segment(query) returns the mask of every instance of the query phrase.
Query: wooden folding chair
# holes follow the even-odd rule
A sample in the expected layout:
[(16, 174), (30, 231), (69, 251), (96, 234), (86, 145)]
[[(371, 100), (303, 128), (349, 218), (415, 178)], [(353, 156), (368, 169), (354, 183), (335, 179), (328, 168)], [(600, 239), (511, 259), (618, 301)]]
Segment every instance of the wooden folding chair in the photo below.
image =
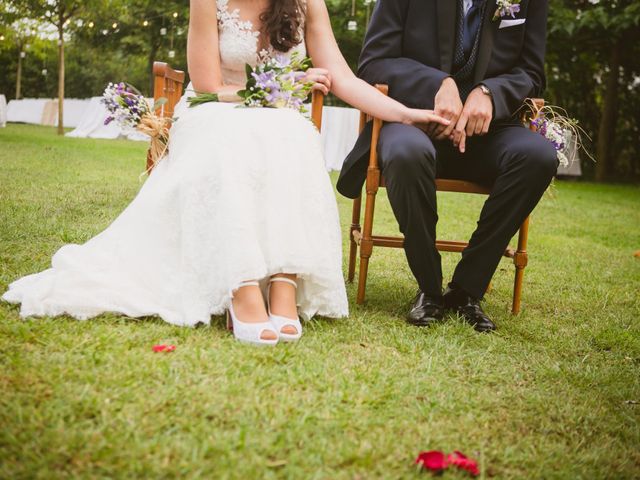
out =
[[(386, 187), (378, 163), (377, 146), (382, 123), (381, 119), (373, 118), (373, 125), (370, 157), (365, 186), (366, 199), (363, 226), (360, 225), (362, 195), (353, 201), (352, 221), (349, 232), (350, 243), (348, 279), (351, 283), (354, 279), (358, 246), (360, 250), (360, 264), (356, 302), (360, 304), (364, 303), (369, 262), (374, 246), (380, 247), (403, 248), (404, 240), (402, 236), (382, 236), (373, 234), (373, 226), (376, 195), (379, 188)], [(527, 246), (529, 221), (527, 216), (519, 230), (517, 248), (508, 247), (503, 254), (505, 257), (512, 258), (515, 266), (515, 275), (512, 306), (512, 314), (518, 314), (520, 310), (524, 270), (528, 262)], [(436, 182), (436, 191), (467, 193), (488, 195), (492, 188), (468, 181), (438, 178)], [(436, 240), (436, 248), (440, 251), (460, 253), (468, 246), (468, 242), (445, 240)], [(532, 99), (532, 116), (537, 116), (544, 103), (543, 99)], [(360, 131), (371, 118), (361, 112), (360, 119)], [(388, 85), (375, 85), (384, 95), (388, 95)]]
[[(153, 65), (154, 85), (154, 102), (161, 98), (166, 98), (167, 101), (160, 107), (160, 114), (164, 117), (171, 118), (173, 115), (175, 107), (182, 95), (186, 72), (172, 69), (167, 63), (155, 61)], [(147, 154), (146, 167), (146, 172), (150, 173), (154, 166), (151, 156), (151, 150), (149, 149)]]
[[(168, 64), (161, 62), (154, 62), (153, 68), (154, 80), (154, 102), (161, 98), (166, 98), (167, 102), (161, 107), (161, 115), (165, 117), (172, 117), (174, 112), (175, 107), (182, 95), (185, 76), (185, 72), (172, 69)], [(311, 118), (317, 129), (321, 131), (324, 95), (321, 92), (314, 90), (312, 95), (311, 106)], [(147, 157), (146, 169), (149, 174), (154, 166), (151, 159), (149, 150)]]

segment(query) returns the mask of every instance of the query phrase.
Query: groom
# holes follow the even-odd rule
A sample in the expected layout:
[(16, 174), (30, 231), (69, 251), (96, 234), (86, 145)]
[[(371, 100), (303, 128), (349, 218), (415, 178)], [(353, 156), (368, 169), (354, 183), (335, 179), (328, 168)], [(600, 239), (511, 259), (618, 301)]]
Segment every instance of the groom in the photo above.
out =
[[(520, 125), (517, 113), (526, 98), (540, 95), (545, 85), (544, 60), (548, 0), (377, 0), (360, 59), (359, 76), (371, 84), (388, 84), (390, 96), (410, 107), (430, 109), (452, 121), (449, 126), (435, 126), (425, 131), (404, 124), (386, 123), (381, 130), (378, 147), (379, 159), (391, 205), (405, 239), (404, 247), (409, 264), (420, 290), (406, 320), (413, 325), (428, 326), (443, 319), (445, 308), (456, 311), (479, 332), (495, 330), (495, 325), (481, 308), (480, 302), (510, 240), (544, 193), (557, 169), (557, 155), (550, 142)], [(435, 245), (437, 216), (435, 177), (463, 179), (491, 186), (491, 193), (484, 205), (477, 226), (443, 296), (441, 260)], [(369, 123), (346, 159), (337, 186), (342, 195), (352, 198), (359, 197), (366, 174), (372, 127)]]

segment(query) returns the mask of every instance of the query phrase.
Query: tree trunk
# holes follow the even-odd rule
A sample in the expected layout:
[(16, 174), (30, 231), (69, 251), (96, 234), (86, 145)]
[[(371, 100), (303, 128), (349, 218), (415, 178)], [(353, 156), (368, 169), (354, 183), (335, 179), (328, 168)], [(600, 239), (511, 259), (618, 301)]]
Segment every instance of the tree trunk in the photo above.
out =
[(153, 65), (156, 60), (157, 55), (158, 47), (153, 34), (150, 34), (151, 40), (150, 44), (150, 48), (148, 58), (148, 67), (149, 83), (149, 87), (148, 93), (149, 91), (149, 97), (153, 97), (154, 89), (154, 84)]
[(59, 40), (58, 47), (59, 45), (58, 85), (58, 127), (57, 132), (60, 136), (64, 134), (64, 114), (65, 76), (64, 46), (64, 22), (61, 20), (58, 26)]
[(23, 52), (21, 47), (19, 50), (17, 71), (16, 82), (16, 88), (15, 99), (17, 100), (21, 98), (22, 94), (21, 88), (22, 74), (22, 54)]
[(617, 119), (617, 110), (619, 91), (619, 84), (621, 53), (621, 41), (617, 40), (612, 47), (610, 52), (609, 67), (609, 71), (606, 79), (604, 97), (601, 117), (597, 140), (595, 180), (599, 182), (604, 181), (612, 173), (614, 160), (613, 155), (613, 145), (615, 136)]
[(148, 63), (147, 70), (149, 78), (148, 88), (148, 92), (152, 92), (147, 96), (153, 96), (154, 83), (153, 68), (153, 64), (155, 60), (155, 53), (152, 49), (148, 56)]
[(147, 58), (147, 71), (149, 75), (149, 97), (153, 97), (154, 78), (153, 77), (153, 62), (157, 61), (158, 51), (158, 43), (156, 39), (156, 35), (157, 28), (155, 28), (155, 24), (151, 23), (153, 24), (149, 26), (149, 55)]

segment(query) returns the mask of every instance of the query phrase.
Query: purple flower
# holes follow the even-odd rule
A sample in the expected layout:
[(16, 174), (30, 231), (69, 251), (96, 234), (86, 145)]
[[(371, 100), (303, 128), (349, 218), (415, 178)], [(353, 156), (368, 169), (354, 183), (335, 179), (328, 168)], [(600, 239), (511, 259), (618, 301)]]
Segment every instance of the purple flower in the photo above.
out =
[(514, 19), (516, 14), (520, 12), (520, 5), (516, 4), (517, 5), (511, 5), (504, 7), (500, 9), (500, 16), (503, 17), (510, 16)]
[(276, 90), (271, 92), (267, 93), (266, 98), (267, 102), (272, 105), (281, 108), (287, 106), (291, 97), (291, 92)]
[(493, 20), (497, 20), (501, 18), (508, 17), (515, 18), (515, 15), (520, 12), (520, 0), (497, 0), (497, 8), (494, 15)]
[(254, 72), (251, 74), (256, 81), (256, 86), (260, 89), (266, 91), (275, 90), (279, 90), (279, 84), (276, 78), (276, 71), (268, 71), (266, 72), (256, 73)]
[(290, 60), (286, 55), (282, 54), (278, 54), (274, 57), (273, 61), (276, 67), (283, 69), (289, 66), (290, 64)]
[(106, 88), (103, 95), (102, 102), (110, 115), (105, 120), (105, 124), (108, 124), (115, 120), (120, 125), (130, 128), (135, 127), (139, 124), (142, 117), (150, 111), (144, 97), (132, 87), (131, 87), (122, 82), (116, 84), (110, 83)]
[(561, 152), (565, 149), (565, 129), (558, 123), (552, 119), (550, 120), (542, 115), (540, 117), (533, 119), (531, 123), (536, 128), (537, 132), (551, 143), (556, 151)]
[(309, 59), (298, 59), (298, 53), (294, 52), (291, 56), (278, 54), (255, 67), (250, 67), (248, 82), (243, 96), (245, 105), (251, 107), (293, 108), (303, 113), (306, 111), (304, 104), (311, 90), (313, 83), (306, 80), (306, 71), (310, 63)]

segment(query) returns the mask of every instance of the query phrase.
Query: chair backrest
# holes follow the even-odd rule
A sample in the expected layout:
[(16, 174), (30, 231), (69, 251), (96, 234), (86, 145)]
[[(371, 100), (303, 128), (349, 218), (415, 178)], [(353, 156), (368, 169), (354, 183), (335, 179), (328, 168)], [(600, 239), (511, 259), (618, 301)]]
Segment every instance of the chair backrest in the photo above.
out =
[[(523, 111), (521, 117), (523, 121), (536, 119), (540, 114), (545, 105), (545, 100), (540, 98), (528, 98), (525, 102)], [(533, 122), (531, 122), (529, 128), (534, 131), (537, 131), (537, 128)]]
[(185, 72), (172, 69), (169, 65), (163, 62), (154, 62), (153, 66), (154, 82), (154, 102), (163, 97), (168, 100), (161, 108), (161, 115), (165, 117), (172, 117), (176, 105), (182, 96), (183, 86), (185, 79)]

